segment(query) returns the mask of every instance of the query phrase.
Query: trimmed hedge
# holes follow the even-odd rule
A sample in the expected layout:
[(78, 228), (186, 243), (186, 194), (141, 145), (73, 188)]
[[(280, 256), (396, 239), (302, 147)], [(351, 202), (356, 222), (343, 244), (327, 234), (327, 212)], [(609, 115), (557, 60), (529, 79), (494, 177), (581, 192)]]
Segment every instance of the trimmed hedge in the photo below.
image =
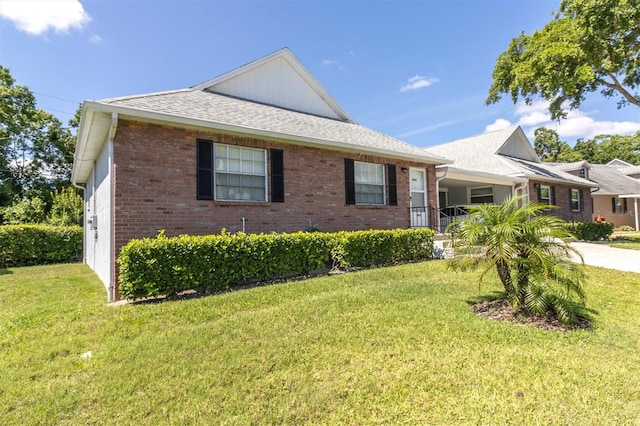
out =
[(366, 231), (331, 233), (312, 232), (300, 232), (289, 234), (230, 234), (223, 231), (221, 235), (166, 237), (162, 232), (158, 237), (133, 240), (123, 247), (117, 261), (120, 267), (119, 276), (121, 294), (128, 299), (162, 295), (174, 295), (182, 291), (199, 288), (214, 291), (224, 290), (237, 283), (247, 280), (265, 281), (291, 276), (304, 275), (312, 271), (333, 267), (362, 267), (428, 259), (432, 255), (434, 230), (412, 230)]
[(61, 227), (42, 225), (7, 225), (0, 227), (0, 268), (67, 262), (80, 260), (82, 255), (83, 231), (80, 226)]
[(578, 240), (595, 241), (603, 239), (608, 239), (613, 232), (614, 227), (613, 223), (604, 222), (600, 223), (596, 222), (575, 222), (567, 224), (569, 231), (575, 235)]

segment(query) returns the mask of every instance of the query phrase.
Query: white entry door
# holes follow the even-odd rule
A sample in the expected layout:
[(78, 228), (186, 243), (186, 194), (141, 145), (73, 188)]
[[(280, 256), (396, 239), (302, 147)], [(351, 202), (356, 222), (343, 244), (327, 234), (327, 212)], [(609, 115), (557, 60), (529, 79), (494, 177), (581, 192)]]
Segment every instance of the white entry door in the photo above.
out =
[(427, 209), (427, 201), (426, 172), (424, 169), (420, 169), (410, 168), (410, 195), (411, 217), (411, 228), (428, 227), (429, 225), (429, 215)]

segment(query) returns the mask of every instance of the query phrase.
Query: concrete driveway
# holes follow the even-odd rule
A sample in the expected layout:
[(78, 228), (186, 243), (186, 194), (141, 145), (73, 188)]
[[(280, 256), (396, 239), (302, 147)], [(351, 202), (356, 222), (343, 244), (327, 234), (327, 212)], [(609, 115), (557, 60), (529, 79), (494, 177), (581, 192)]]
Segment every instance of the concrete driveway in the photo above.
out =
[(632, 272), (640, 273), (640, 250), (634, 250), (615, 248), (603, 244), (580, 242), (571, 242), (571, 246), (577, 249), (583, 256), (585, 264), (593, 266)]

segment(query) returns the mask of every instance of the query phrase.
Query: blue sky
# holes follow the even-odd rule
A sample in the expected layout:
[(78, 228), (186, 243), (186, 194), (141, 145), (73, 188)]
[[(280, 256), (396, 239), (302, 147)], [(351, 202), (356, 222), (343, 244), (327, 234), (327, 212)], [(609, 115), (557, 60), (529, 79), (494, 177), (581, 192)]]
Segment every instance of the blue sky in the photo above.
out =
[(152, 1), (0, 0), (0, 64), (10, 69), (13, 77), (36, 94), (39, 106), (67, 122), (81, 101), (191, 87), (283, 47), (289, 47), (302, 63), (360, 124), (421, 147), (469, 136), (519, 123), (530, 136), (536, 127), (546, 126), (557, 130), (563, 139), (571, 143), (577, 138), (590, 138), (597, 134), (630, 134), (640, 129), (640, 110), (636, 107), (617, 108), (616, 100), (593, 96), (567, 120), (559, 124), (549, 120), (542, 102), (529, 106), (512, 104), (509, 98), (493, 106), (484, 105), (495, 60), (514, 36), (541, 28), (550, 20), (560, 0), (288, 1), (198, 1), (160, 0)]

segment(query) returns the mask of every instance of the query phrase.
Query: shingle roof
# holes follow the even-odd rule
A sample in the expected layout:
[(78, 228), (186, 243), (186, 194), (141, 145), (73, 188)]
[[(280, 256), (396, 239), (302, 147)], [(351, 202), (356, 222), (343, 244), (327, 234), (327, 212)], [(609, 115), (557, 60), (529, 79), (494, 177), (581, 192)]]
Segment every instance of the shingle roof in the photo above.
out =
[(629, 177), (622, 173), (619, 167), (606, 165), (601, 165), (593, 164), (588, 177), (599, 185), (599, 190), (593, 194), (598, 195), (613, 195), (636, 194), (640, 193), (640, 180)]
[(319, 145), (334, 143), (354, 150), (384, 152), (390, 156), (400, 154), (404, 157), (411, 157), (417, 160), (440, 164), (450, 162), (443, 158), (430, 154), (419, 148), (394, 138), (367, 128), (358, 124), (321, 117), (195, 89), (181, 89), (181, 90), (101, 100), (96, 103), (114, 107), (128, 108), (134, 111), (144, 111), (179, 118), (198, 120), (205, 124), (209, 123), (214, 128), (219, 124), (245, 129), (247, 134), (256, 131), (279, 135), (285, 139), (296, 139), (317, 141)]
[[(454, 160), (453, 167), (475, 171), (487, 172), (504, 176), (523, 176), (544, 181), (555, 181), (560, 180), (569, 181), (574, 184), (584, 186), (594, 186), (591, 182), (565, 172), (548, 164), (503, 155), (499, 153), (505, 144), (517, 131), (519, 126), (512, 126), (504, 129), (466, 138), (447, 143), (426, 148), (430, 153)], [(522, 143), (526, 143), (523, 138)]]

